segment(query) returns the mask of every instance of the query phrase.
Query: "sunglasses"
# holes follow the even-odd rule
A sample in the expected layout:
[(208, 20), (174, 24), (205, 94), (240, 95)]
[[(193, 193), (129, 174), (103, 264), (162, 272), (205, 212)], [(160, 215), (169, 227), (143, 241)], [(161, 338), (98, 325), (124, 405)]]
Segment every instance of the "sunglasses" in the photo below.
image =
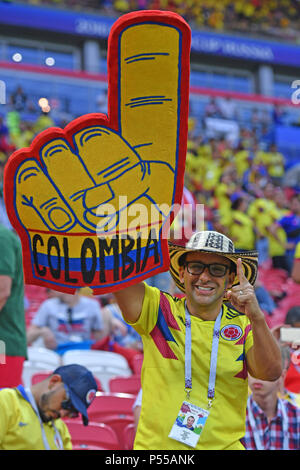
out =
[(185, 262), (185, 267), (186, 267), (189, 274), (194, 275), (199, 275), (203, 273), (206, 267), (207, 269), (208, 267), (209, 274), (214, 277), (223, 277), (230, 268), (230, 266), (218, 263), (205, 264), (200, 262), (189, 261), (191, 262)]

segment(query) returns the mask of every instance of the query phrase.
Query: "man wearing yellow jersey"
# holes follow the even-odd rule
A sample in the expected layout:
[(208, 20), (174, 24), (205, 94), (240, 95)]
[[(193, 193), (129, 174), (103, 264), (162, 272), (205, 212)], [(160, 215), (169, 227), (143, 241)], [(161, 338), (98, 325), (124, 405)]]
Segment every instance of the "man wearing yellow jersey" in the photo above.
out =
[(72, 450), (71, 438), (66, 424), (60, 419), (65, 417), (74, 418), (81, 412), (83, 424), (88, 425), (87, 407), (91, 404), (97, 390), (97, 385), (91, 372), (81, 365), (73, 364), (57, 368), (49, 377), (29, 388), (25, 388), (21, 385), (15, 388), (4, 388), (0, 390), (0, 450)]
[[(185, 247), (170, 244), (170, 272), (178, 288), (185, 292), (185, 297), (179, 299), (141, 283), (116, 292), (115, 295), (125, 318), (142, 336), (144, 348), (144, 358), (142, 370), (142, 407), (134, 447), (137, 451), (141, 449), (188, 450), (194, 448), (201, 450), (244, 449), (240, 441), (245, 432), (246, 405), (248, 392), (247, 373), (264, 380), (274, 381), (281, 375), (281, 358), (278, 346), (267, 325), (254, 293), (254, 284), (257, 271), (257, 252), (236, 253), (232, 241), (222, 234), (208, 231), (194, 233)], [(192, 414), (195, 418), (195, 431), (188, 431), (185, 426), (187, 417)], [(232, 305), (223, 302), (226, 295)]]
[(229, 235), (234, 242), (236, 249), (240, 251), (248, 250), (250, 251), (255, 249), (256, 240), (255, 235), (255, 227), (253, 221), (247, 213), (248, 203), (247, 198), (243, 195), (238, 193), (238, 194), (232, 196), (231, 200), (232, 200), (230, 216), (230, 222), (227, 227)]
[(259, 246), (263, 239), (267, 240), (268, 246), (268, 255), (272, 260), (273, 268), (281, 268), (289, 271), (289, 268), (286, 259), (287, 237), (285, 231), (278, 222), (280, 218), (280, 213), (272, 200), (266, 197), (264, 198), (256, 198), (249, 206), (247, 213), (253, 220), (256, 230), (261, 238), (257, 241)]

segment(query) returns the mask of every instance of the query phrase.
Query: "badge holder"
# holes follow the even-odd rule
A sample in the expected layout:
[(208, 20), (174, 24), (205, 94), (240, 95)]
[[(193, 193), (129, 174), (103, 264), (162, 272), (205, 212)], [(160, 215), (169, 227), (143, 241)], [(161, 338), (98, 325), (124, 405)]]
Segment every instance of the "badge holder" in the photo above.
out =
[(209, 383), (207, 398), (208, 397), (207, 408), (202, 408), (190, 402), (190, 395), (192, 388), (191, 353), (191, 324), (190, 315), (186, 307), (186, 326), (185, 349), (185, 385), (186, 399), (183, 403), (170, 432), (169, 437), (191, 447), (195, 448), (200, 438), (209, 415), (215, 393), (215, 387), (218, 347), (220, 326), (221, 323), (222, 309), (215, 322), (213, 334), (210, 368)]

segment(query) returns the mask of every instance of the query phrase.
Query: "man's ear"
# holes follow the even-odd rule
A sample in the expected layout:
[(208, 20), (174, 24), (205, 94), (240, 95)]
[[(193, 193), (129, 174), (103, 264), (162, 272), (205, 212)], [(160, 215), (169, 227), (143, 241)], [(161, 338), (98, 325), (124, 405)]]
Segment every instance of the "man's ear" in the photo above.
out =
[(184, 283), (184, 274), (185, 268), (184, 266), (180, 266), (179, 269), (178, 274), (179, 272), (179, 279), (181, 283)]
[(49, 381), (49, 389), (51, 389), (56, 386), (62, 383), (62, 379), (60, 375), (58, 374), (54, 374), (50, 376)]

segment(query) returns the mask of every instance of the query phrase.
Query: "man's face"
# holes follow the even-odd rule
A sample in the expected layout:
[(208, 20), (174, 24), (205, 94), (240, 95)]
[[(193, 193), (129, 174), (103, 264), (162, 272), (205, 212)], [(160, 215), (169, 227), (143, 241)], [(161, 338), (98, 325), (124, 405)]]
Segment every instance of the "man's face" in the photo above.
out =
[(187, 420), (187, 427), (190, 428), (193, 426), (195, 420), (193, 416), (189, 416)]
[[(182, 266), (179, 271), (180, 281), (184, 283), (186, 296), (194, 306), (210, 306), (222, 301), (226, 290), (231, 287), (235, 277), (235, 273), (230, 273), (228, 268), (224, 276), (218, 277), (211, 275), (207, 267), (204, 270), (200, 275), (194, 275), (189, 273), (186, 266)], [(208, 264), (216, 263), (225, 265), (230, 267), (230, 261), (224, 257), (219, 255), (193, 252), (195, 253), (187, 253), (185, 262), (189, 263), (190, 261)]]
[(264, 381), (253, 377), (248, 374), (248, 383), (251, 390), (255, 399), (263, 399), (272, 394), (277, 392), (279, 388), (280, 379), (277, 380), (272, 382), (268, 381)]
[(68, 399), (67, 393), (63, 383), (60, 382), (48, 391), (42, 394), (39, 401), (38, 406), (39, 411), (41, 418), (43, 422), (48, 422), (59, 418), (70, 417), (75, 417), (76, 413), (74, 409), (74, 411), (67, 410), (62, 407), (62, 403)]

